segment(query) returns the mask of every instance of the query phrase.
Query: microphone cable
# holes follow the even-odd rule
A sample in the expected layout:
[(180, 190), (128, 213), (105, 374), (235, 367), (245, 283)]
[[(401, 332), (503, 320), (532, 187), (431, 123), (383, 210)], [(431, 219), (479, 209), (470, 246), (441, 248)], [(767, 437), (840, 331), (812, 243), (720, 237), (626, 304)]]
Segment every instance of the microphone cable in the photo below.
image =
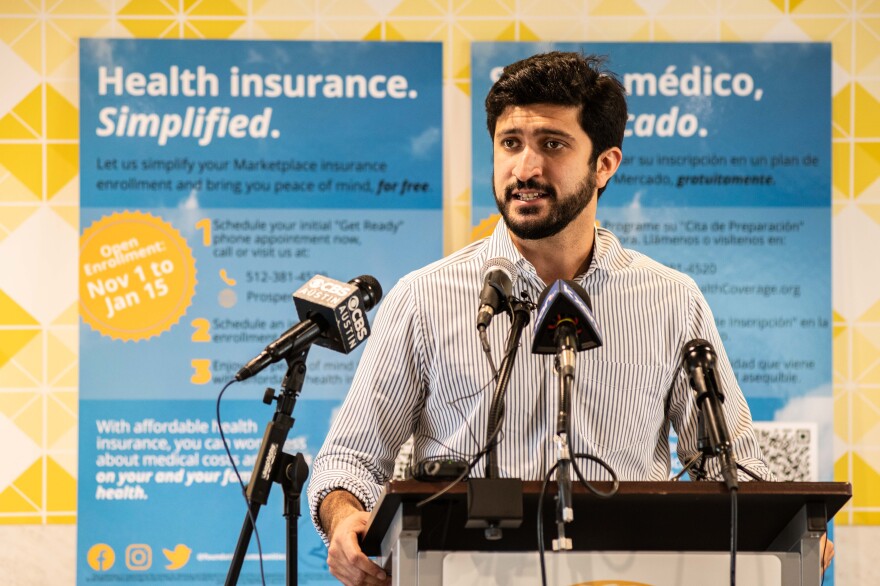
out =
[(543, 524), (543, 505), (547, 489), (551, 476), (559, 465), (557, 460), (545, 475), (541, 487), (539, 494), (537, 509), (537, 516), (536, 520), (540, 567), (542, 586), (547, 586), (546, 564), (545, 557), (545, 548)]
[(771, 478), (763, 478), (759, 476), (754, 472), (750, 470), (743, 465), (739, 461), (736, 464), (737, 469), (743, 472), (755, 481), (769, 482), (774, 480)]
[(494, 363), (491, 348), (488, 339), (487, 328), (480, 328), (478, 331), (482, 349), (485, 354), (491, 370), (493, 380), (498, 378), (498, 372)]
[[(613, 469), (603, 459), (587, 454), (575, 453), (570, 463), (580, 483), (597, 497), (604, 498), (610, 498), (616, 495), (619, 489), (620, 481)], [(546, 565), (545, 556), (546, 550), (544, 538), (543, 511), (543, 506), (550, 478), (560, 464), (558, 460), (548, 471), (544, 477), (538, 499), (536, 525), (542, 586), (547, 586)], [(591, 460), (597, 463), (611, 475), (612, 481), (612, 487), (607, 493), (599, 490), (584, 478), (576, 462), (578, 458)]]
[(470, 473), (479, 461), (488, 451), (500, 434), (502, 428), (501, 423), (503, 420), (504, 412), (502, 409), (501, 417), (494, 431), (482, 448), (467, 464), (458, 477), (450, 481), (443, 489), (416, 503), (416, 507), (419, 508), (424, 506), (444, 495), (456, 485), (464, 480)]
[[(492, 380), (497, 380), (499, 375), (498, 370), (495, 365), (488, 337), (488, 328), (484, 327), (477, 327), (481, 348), (486, 357), (492, 373)], [(522, 299), (518, 299), (512, 294), (507, 300), (507, 308), (505, 308), (505, 313), (509, 313), (512, 320), (514, 302), (519, 303), (523, 303), (529, 312), (535, 309), (535, 304), (532, 303), (526, 291), (522, 291)], [(502, 365), (509, 354), (511, 350), (509, 349), (502, 361)]]
[(242, 491), (241, 493), (246, 505), (247, 514), (252, 527), (257, 545), (261, 582), (262, 586), (266, 586), (266, 584), (263, 561), (263, 553), (259, 534), (256, 523), (256, 519), (254, 518), (246, 492), (247, 488), (241, 476), (228, 445), (223, 429), (220, 411), (221, 400), (225, 392), (233, 383), (238, 382), (234, 379), (230, 379), (221, 390), (216, 401), (216, 415), (219, 433), (227, 456), (236, 476)]
[(731, 509), (730, 563), (730, 582), (731, 586), (735, 586), (736, 582), (736, 559), (738, 543), (738, 504), (737, 502), (738, 488), (735, 487), (730, 489)]
[[(446, 494), (456, 485), (464, 480), (470, 473), (484, 455), (486, 455), (500, 437), (504, 437), (501, 431), (503, 427), (503, 422), (506, 414), (506, 410), (502, 408), (498, 414), (498, 421), (492, 434), (468, 463), (459, 476), (452, 480), (443, 488), (437, 492), (416, 503), (416, 507), (419, 508), (424, 506)], [(505, 362), (510, 359), (512, 355), (517, 350), (517, 346), (509, 349), (502, 361), (502, 369)], [(491, 380), (485, 387), (491, 384)]]
[[(730, 517), (731, 517), (730, 538), (730, 582), (731, 586), (735, 586), (736, 580), (736, 559), (738, 548), (738, 487), (733, 487), (729, 490), (731, 502)], [(680, 472), (673, 477), (670, 481), (678, 481), (692, 466), (698, 459), (703, 457), (703, 454), (699, 453), (691, 459)], [(738, 463), (735, 466), (756, 481), (767, 481)], [(703, 480), (707, 477), (705, 473), (697, 471), (697, 480)]]

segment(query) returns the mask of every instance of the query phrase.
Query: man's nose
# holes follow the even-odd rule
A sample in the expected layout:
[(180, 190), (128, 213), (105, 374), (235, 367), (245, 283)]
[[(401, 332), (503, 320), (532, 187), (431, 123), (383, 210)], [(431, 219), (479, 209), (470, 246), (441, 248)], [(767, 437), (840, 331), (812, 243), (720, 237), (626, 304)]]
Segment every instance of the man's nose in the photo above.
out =
[(532, 178), (541, 176), (543, 163), (542, 158), (539, 154), (529, 147), (525, 147), (518, 155), (513, 171), (514, 178), (524, 182)]

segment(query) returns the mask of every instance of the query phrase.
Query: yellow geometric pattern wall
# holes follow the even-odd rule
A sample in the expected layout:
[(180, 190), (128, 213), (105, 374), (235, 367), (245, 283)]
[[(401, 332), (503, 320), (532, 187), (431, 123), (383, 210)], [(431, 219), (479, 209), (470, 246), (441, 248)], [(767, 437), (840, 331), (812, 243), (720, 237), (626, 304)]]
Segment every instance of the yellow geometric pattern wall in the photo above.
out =
[[(76, 518), (78, 330), (77, 288), (78, 208), (78, 38), (90, 36), (109, 37), (440, 41), (444, 42), (445, 124), (444, 228), (446, 252), (465, 244), (470, 236), (470, 84), (470, 42), (475, 41), (825, 41), (833, 46), (833, 246), (835, 479), (854, 483), (854, 499), (837, 518), (838, 523), (880, 524), (880, 180), (880, 0), (574, 0), (555, 2), (535, 0), (0, 0), (0, 62), (4, 76), (0, 93), (0, 447), (0, 523), (74, 523)], [(755, 129), (755, 141), (773, 129)]]

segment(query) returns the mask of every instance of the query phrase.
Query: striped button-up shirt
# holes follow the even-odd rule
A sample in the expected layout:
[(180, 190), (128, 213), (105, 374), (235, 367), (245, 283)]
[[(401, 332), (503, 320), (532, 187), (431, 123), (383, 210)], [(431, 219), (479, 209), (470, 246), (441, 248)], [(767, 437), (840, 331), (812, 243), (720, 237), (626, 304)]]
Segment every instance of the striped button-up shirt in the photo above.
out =
[[(369, 510), (375, 503), (385, 481), (389, 480), (400, 445), (413, 435), (413, 461), (439, 457), (472, 458), (485, 444), (488, 413), (495, 384), (475, 326), (484, 262), (499, 257), (511, 260), (518, 272), (513, 291), (536, 301), (545, 287), (532, 264), (517, 251), (502, 221), (492, 235), (401, 279), (379, 306), (373, 329), (348, 394), (313, 465), (309, 489), (311, 512), (318, 528), (317, 508), (323, 496), (338, 487), (353, 493)], [(697, 453), (697, 407), (682, 362), (682, 347), (697, 337), (709, 341), (718, 353), (717, 368), (725, 398), (723, 409), (738, 462), (762, 477), (770, 477), (752, 429), (749, 409), (733, 374), (708, 305), (692, 279), (637, 252), (623, 248), (611, 231), (596, 227), (593, 259), (587, 272), (575, 279), (587, 292), (603, 336), (603, 346), (578, 353), (571, 402), (571, 451), (601, 457), (622, 480), (667, 480), (670, 473), (669, 424), (679, 434), (677, 453), (683, 463)], [(540, 481), (557, 459), (554, 445), (559, 397), (559, 384), (552, 355), (532, 355), (533, 326), (525, 330), (509, 383), (497, 460), (501, 476)], [(490, 346), (499, 364), (511, 322), (499, 314), (489, 326)], [(578, 464), (587, 479), (609, 479), (607, 473), (592, 461), (582, 460)], [(470, 474), (482, 477), (485, 466), (481, 461)], [(707, 471), (717, 477), (717, 462), (708, 462)]]

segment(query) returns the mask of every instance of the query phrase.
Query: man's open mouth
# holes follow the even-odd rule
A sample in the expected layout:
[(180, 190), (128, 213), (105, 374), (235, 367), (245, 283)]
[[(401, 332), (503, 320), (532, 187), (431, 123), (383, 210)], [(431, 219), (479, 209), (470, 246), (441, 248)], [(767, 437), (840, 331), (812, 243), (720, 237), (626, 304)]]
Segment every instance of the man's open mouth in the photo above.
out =
[(542, 192), (532, 192), (528, 193), (516, 193), (512, 196), (520, 201), (527, 202), (536, 200), (546, 196), (546, 193)]

